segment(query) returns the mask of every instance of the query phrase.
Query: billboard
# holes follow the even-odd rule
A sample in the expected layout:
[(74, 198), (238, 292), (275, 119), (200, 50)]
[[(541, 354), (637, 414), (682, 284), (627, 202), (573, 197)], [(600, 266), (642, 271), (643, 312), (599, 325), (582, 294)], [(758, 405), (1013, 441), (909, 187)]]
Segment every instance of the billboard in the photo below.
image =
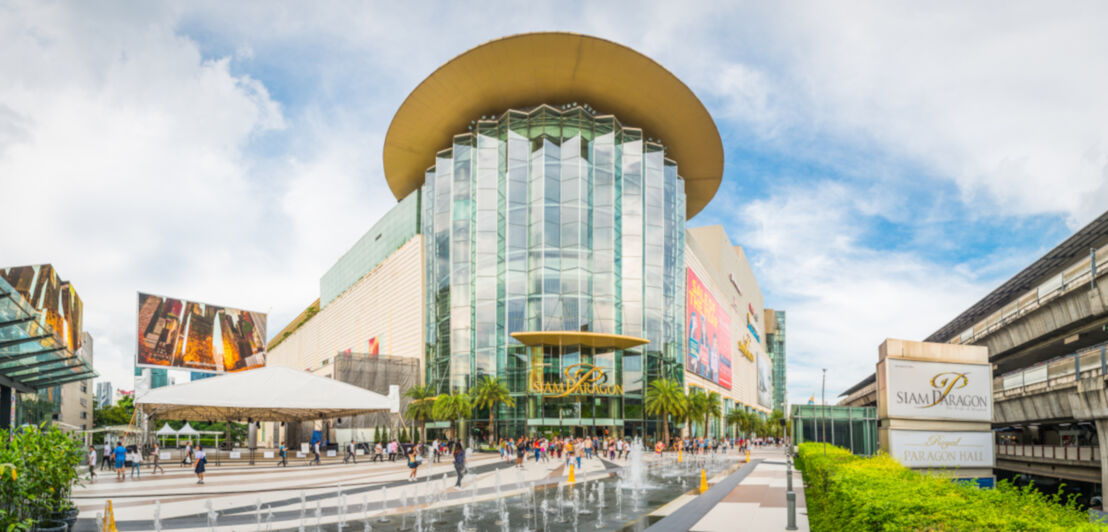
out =
[(265, 365), (266, 314), (148, 294), (138, 293), (137, 366), (166, 368), (167, 367), (221, 373), (257, 368)]
[(885, 378), (884, 392), (886, 397), (887, 416), (893, 418), (991, 422), (993, 413), (992, 396), (992, 368), (986, 364), (974, 364), (931, 362), (887, 358), (884, 362)]
[(690, 267), (687, 271), (687, 312), (688, 350), (686, 358), (686, 369), (727, 389), (732, 388), (732, 369), (730, 325), (730, 317), (728, 313), (708, 291)]
[(33, 308), (37, 314), (36, 321), (41, 325), (52, 329), (65, 343), (69, 350), (76, 352), (80, 349), (82, 341), (83, 304), (72, 285), (60, 278), (51, 264), (0, 268), (0, 274)]
[(773, 403), (772, 394), (773, 387), (772, 378), (772, 363), (768, 357), (763, 354), (758, 354), (757, 373), (758, 379), (757, 383), (758, 397), (758, 402), (762, 407), (771, 408)]

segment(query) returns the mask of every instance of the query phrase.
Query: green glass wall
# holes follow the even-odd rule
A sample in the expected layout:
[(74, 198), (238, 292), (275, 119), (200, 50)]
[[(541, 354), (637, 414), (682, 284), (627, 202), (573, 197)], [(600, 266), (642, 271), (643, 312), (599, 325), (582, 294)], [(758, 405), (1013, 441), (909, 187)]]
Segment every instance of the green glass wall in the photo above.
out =
[(786, 386), (786, 312), (776, 310), (772, 313), (775, 321), (775, 332), (766, 335), (767, 351), (773, 363), (773, 409), (785, 412), (787, 395)]
[(790, 418), (793, 443), (798, 444), (806, 442), (825, 442), (851, 450), (856, 455), (871, 455), (877, 452), (877, 420), (875, 407), (854, 407), (831, 405), (824, 406), (816, 405), (792, 405)]
[[(599, 115), (581, 105), (545, 106), (507, 112), (473, 121), (469, 132), (455, 136), (451, 145), (437, 154), (434, 165), (425, 174), (421, 228), (425, 243), (427, 381), (442, 391), (467, 389), (483, 375), (499, 376), (516, 395), (526, 396), (527, 352), (510, 334), (518, 331), (581, 330), (639, 336), (651, 341), (643, 347), (611, 353), (624, 397), (614, 410), (643, 424), (642, 393), (646, 382), (664, 374), (680, 380), (683, 338), (685, 201), (684, 186), (675, 162), (666, 158), (664, 146), (611, 116)], [(496, 413), (508, 427), (525, 425), (529, 401), (517, 400), (517, 407)]]

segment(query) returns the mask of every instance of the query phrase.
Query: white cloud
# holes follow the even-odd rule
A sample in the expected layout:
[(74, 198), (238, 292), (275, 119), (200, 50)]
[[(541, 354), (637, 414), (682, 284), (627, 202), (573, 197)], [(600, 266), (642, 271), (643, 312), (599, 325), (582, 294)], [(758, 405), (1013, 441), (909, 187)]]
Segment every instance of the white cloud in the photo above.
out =
[(819, 398), (820, 368), (828, 368), (827, 385), (828, 400), (873, 371), (879, 344), (886, 338), (922, 339), (954, 316), (951, 309), (963, 310), (984, 292), (984, 284), (977, 282), (971, 272), (932, 263), (911, 252), (869, 250), (862, 240), (863, 219), (874, 214), (875, 206), (854, 188), (823, 180), (814, 184), (785, 186), (766, 199), (749, 202), (741, 208), (737, 219), (745, 220), (741, 243), (752, 252), (754, 267), (760, 273), (759, 282), (775, 298), (766, 305), (787, 311), (789, 400), (793, 403), (805, 403), (814, 392)]

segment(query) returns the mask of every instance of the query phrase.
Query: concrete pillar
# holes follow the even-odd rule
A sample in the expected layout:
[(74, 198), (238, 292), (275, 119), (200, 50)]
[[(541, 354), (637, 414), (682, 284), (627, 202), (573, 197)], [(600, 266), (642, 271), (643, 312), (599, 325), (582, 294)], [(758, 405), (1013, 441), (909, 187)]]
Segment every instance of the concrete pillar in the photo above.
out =
[(1095, 422), (1098, 438), (1098, 443), (1101, 460), (1100, 461), (1101, 493), (1104, 493), (1105, 488), (1108, 487), (1108, 419), (1096, 419)]

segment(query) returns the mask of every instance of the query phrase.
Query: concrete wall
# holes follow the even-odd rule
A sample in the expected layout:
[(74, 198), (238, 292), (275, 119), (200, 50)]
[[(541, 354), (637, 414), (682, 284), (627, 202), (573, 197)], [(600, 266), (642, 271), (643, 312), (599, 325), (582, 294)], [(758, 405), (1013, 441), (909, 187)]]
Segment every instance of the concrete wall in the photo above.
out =
[(321, 369), (338, 353), (349, 349), (355, 353), (367, 353), (370, 338), (377, 337), (380, 344), (379, 353), (394, 356), (415, 358), (420, 360), (421, 381), (423, 364), (423, 273), (422, 236), (416, 235), (350, 288), (326, 306), (268, 353), (267, 364), (311, 370)]

